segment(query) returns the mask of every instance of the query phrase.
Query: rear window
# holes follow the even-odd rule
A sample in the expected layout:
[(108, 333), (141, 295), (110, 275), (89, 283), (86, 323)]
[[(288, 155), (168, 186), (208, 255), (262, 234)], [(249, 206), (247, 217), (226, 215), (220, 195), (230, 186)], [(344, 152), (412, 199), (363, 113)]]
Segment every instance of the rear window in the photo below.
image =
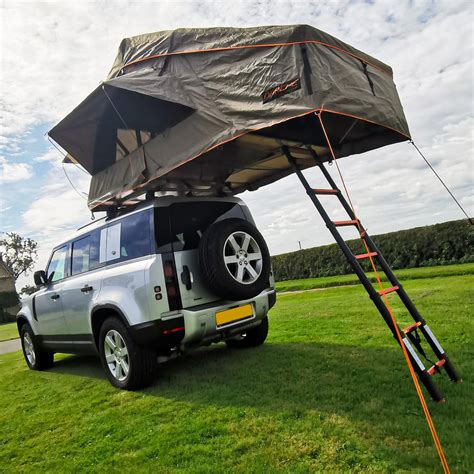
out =
[(191, 202), (175, 203), (170, 206), (171, 236), (174, 251), (179, 251), (197, 249), (202, 235), (210, 225), (219, 220), (233, 218), (246, 219), (242, 209), (238, 204), (230, 202), (201, 201), (199, 202)]

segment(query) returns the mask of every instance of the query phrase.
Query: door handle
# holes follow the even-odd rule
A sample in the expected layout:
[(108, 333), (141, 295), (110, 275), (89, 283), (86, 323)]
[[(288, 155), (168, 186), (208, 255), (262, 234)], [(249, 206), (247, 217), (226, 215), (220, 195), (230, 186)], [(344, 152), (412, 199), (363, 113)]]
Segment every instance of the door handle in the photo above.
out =
[(192, 275), (188, 267), (189, 266), (183, 265), (183, 270), (181, 274), (181, 280), (182, 282), (185, 286), (186, 290), (191, 290), (193, 281)]
[(81, 287), (81, 292), (86, 293), (93, 290), (93, 287), (91, 286), (85, 285), (82, 289)]
[(50, 297), (52, 300), (56, 300), (60, 298), (60, 295), (59, 294), (55, 294)]

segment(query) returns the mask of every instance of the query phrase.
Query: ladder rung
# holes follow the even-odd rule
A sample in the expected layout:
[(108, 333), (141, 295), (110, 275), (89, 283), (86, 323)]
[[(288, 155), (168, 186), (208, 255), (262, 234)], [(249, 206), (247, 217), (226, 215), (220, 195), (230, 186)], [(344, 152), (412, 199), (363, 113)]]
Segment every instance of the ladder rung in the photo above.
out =
[(333, 194), (335, 195), (339, 193), (339, 190), (337, 189), (323, 189), (315, 188), (313, 190), (315, 194), (328, 194), (332, 195)]
[(377, 252), (370, 252), (363, 254), (355, 255), (355, 258), (359, 260), (364, 259), (371, 257), (373, 257), (378, 256)]
[(333, 224), (338, 227), (347, 226), (353, 226), (351, 225), (357, 226), (358, 224), (358, 220), (351, 220), (347, 221), (333, 221)]
[(398, 286), (394, 286), (386, 289), (384, 289), (378, 292), (380, 296), (382, 296), (393, 292), (398, 290), (399, 288)]
[(406, 334), (410, 332), (418, 327), (422, 325), (422, 323), (420, 322), (415, 322), (415, 323), (409, 326), (403, 330), (403, 333)]
[(441, 359), (434, 365), (429, 369), (428, 368), (428, 372), (431, 376), (432, 375), (435, 373), (436, 369), (442, 367), (445, 363), (445, 359)]

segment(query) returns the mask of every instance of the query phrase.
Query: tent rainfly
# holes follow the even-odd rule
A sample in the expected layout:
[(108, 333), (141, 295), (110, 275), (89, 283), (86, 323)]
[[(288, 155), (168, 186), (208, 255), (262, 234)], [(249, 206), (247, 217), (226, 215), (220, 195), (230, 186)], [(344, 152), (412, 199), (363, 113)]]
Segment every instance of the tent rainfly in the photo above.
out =
[(68, 154), (67, 159), (78, 163), (92, 175), (88, 204), (91, 210), (102, 210), (149, 191), (178, 191), (193, 195), (213, 194), (217, 195), (234, 194), (255, 189), (289, 175), (292, 171), (281, 150), (282, 143), (293, 148), (293, 154), (302, 169), (313, 166), (314, 161), (301, 145), (309, 145), (324, 159), (329, 159), (326, 142), (316, 114), (322, 114), (337, 156), (343, 157), (410, 139), (410, 134), (389, 66), (317, 29), (306, 25), (244, 28), (181, 29), (142, 35), (123, 40), (108, 78), (68, 115), (48, 133)]

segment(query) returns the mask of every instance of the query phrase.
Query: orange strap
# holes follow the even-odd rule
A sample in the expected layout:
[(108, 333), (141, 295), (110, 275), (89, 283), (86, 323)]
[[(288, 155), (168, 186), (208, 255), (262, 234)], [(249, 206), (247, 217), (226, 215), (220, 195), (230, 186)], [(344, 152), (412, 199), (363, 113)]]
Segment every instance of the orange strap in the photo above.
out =
[(398, 341), (401, 347), (407, 364), (427, 422), (445, 474), (449, 474), (450, 470), (433, 421), (428, 408), (417, 377), (414, 370), (406, 348), (403, 342), (399, 328), (394, 316), (386, 294), (383, 292), (383, 288), (381, 280), (369, 248), (363, 237), (365, 234), (360, 225), (360, 221), (357, 217), (346, 185), (333, 150), (322, 119), (321, 112), (315, 113), (319, 120), (333, 161), (336, 165), (338, 173), (344, 188), (345, 193), (353, 213), (364, 246), (369, 256), (371, 264), (373, 270), (386, 306), (390, 315), (393, 324), (395, 328)]

